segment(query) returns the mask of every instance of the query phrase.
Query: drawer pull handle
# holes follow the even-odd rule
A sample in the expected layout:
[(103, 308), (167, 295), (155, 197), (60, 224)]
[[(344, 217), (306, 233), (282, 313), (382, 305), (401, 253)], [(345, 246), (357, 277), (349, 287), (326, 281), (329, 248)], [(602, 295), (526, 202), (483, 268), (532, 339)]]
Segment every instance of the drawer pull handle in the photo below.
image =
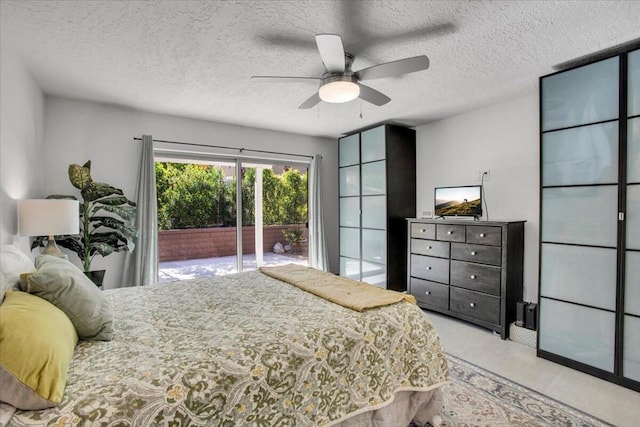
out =
[(420, 229), (421, 234), (422, 233), (426, 232), (426, 230), (424, 229)]
[(452, 235), (453, 233), (453, 231), (448, 231), (447, 233), (448, 235)]
[(473, 250), (471, 253), (472, 256), (475, 256), (476, 254), (475, 250), (474, 252)]
[(480, 237), (485, 237), (485, 233), (480, 233)]
[(425, 270), (430, 270), (433, 268), (429, 266), (425, 268), (427, 269)]
[(432, 246), (428, 246), (427, 249), (430, 250), (432, 249)]
[(476, 275), (470, 275), (470, 279), (475, 279), (476, 277)]
[(430, 291), (426, 291), (425, 294), (426, 295), (430, 295), (431, 292)]
[(470, 305), (470, 307), (474, 308), (476, 304), (472, 302), (468, 305)]

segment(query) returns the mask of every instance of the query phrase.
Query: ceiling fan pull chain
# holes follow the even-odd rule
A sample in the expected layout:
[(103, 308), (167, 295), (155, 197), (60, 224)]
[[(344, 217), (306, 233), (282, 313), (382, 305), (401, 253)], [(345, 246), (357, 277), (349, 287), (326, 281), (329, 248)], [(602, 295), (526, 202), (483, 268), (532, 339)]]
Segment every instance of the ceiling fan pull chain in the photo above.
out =
[(360, 113), (359, 115), (360, 119), (363, 119), (362, 108), (362, 100), (360, 97)]

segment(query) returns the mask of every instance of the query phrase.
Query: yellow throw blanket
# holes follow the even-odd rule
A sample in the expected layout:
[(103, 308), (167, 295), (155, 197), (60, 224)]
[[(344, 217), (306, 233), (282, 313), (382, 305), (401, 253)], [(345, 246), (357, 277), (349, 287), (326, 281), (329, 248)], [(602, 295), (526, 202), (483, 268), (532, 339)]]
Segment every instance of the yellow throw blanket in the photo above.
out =
[(260, 271), (269, 276), (288, 283), (317, 296), (345, 307), (361, 312), (365, 310), (393, 304), (402, 301), (406, 301), (416, 304), (414, 296), (404, 293), (383, 289), (369, 284), (338, 276), (331, 273), (321, 271), (308, 267), (292, 264), (275, 267), (260, 267)]

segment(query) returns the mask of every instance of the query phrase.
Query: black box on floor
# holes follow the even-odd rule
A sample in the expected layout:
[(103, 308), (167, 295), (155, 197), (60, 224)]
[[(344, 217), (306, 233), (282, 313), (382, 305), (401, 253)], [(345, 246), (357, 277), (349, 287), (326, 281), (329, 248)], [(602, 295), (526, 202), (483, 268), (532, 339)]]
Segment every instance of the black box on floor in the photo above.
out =
[(528, 304), (528, 303), (521, 301), (517, 302), (516, 303), (516, 323), (515, 321), (516, 326), (523, 327), (525, 326), (526, 308)]
[(533, 303), (529, 303), (526, 308), (525, 321), (525, 327), (532, 330), (536, 330), (537, 320), (536, 322), (537, 316), (537, 304)]

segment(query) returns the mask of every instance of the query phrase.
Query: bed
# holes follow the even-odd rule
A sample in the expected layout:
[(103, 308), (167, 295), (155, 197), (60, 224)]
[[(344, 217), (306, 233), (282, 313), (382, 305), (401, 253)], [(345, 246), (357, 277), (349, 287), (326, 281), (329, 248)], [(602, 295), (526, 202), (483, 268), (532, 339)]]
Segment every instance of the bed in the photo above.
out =
[(24, 426), (45, 425), (219, 425), (223, 426), (250, 425), (264, 426), (287, 425), (352, 425), (407, 426), (413, 421), (421, 425), (441, 411), (442, 399), (440, 388), (447, 380), (447, 364), (434, 329), (421, 310), (414, 304), (405, 301), (360, 312), (331, 302), (258, 271), (251, 271), (234, 275), (104, 291), (114, 310), (114, 338), (109, 341), (79, 341), (69, 367), (62, 401), (56, 407), (40, 410), (16, 410), (8, 425)]

